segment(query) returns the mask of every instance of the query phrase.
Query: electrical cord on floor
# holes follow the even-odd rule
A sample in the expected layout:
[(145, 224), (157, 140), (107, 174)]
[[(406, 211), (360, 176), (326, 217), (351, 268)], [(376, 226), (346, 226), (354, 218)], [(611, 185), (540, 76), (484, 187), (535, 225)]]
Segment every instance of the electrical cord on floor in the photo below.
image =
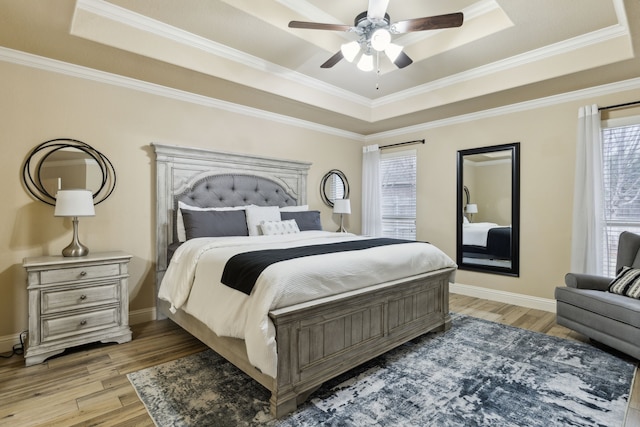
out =
[(24, 340), (23, 336), (25, 336), (27, 332), (28, 331), (23, 331), (19, 336), (20, 342), (19, 344), (15, 344), (12, 348), (12, 350), (10, 354), (0, 354), (0, 358), (4, 358), (7, 359), (12, 357), (15, 355), (22, 355), (24, 352)]

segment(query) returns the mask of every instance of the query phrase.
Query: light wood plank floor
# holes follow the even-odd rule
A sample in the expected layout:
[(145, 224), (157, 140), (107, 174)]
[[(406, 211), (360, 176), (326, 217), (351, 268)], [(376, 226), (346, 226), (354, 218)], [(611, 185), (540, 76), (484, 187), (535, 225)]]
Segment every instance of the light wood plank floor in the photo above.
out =
[[(20, 356), (0, 360), (0, 426), (154, 426), (125, 374), (204, 350), (205, 346), (169, 321), (165, 320), (132, 326), (134, 341), (119, 345), (93, 345), (74, 350), (36, 366), (24, 367), (24, 359)], [(450, 300), (451, 311), (460, 313), (573, 340), (587, 341), (583, 336), (555, 324), (555, 314), (460, 295), (452, 294)], [(626, 427), (640, 427), (640, 374), (636, 375)]]

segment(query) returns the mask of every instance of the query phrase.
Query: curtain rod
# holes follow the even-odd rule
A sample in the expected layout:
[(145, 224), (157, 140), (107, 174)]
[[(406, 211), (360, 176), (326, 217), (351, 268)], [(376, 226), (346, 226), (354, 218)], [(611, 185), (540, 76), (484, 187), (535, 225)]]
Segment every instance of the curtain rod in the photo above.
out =
[(421, 139), (423, 140), (416, 140), (398, 143), (391, 144), (382, 146), (378, 146), (380, 150), (388, 148), (406, 145), (420, 144), (424, 144), (425, 143), (425, 139)]
[(598, 109), (599, 111), (606, 110), (621, 108), (640, 104), (640, 101), (636, 101), (632, 102), (614, 105), (603, 107), (599, 107)]

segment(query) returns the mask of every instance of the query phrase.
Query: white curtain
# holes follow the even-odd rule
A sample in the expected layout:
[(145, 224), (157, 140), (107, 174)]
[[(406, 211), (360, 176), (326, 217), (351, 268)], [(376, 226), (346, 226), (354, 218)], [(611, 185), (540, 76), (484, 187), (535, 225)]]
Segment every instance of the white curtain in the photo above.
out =
[(380, 171), (380, 151), (378, 145), (372, 145), (363, 147), (362, 204), (362, 235), (377, 237), (382, 236), (381, 192)]
[(602, 275), (603, 265), (603, 228), (603, 181), (602, 150), (600, 116), (597, 105), (592, 105), (579, 108), (578, 120), (573, 217), (571, 267), (571, 272)]

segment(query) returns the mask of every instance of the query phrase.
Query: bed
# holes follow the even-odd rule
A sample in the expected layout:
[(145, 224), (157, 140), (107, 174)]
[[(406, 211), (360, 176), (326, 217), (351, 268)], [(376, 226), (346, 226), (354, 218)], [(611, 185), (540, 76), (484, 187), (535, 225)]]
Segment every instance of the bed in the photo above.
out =
[(463, 256), (477, 258), (503, 260), (511, 260), (511, 226), (501, 226), (495, 223), (481, 222), (479, 223), (467, 223), (463, 224)]
[[(449, 329), (451, 321), (448, 306), (449, 283), (455, 273), (455, 264), (437, 249), (425, 243), (407, 243), (365, 249), (371, 251), (390, 251), (393, 246), (399, 260), (413, 256), (416, 244), (435, 254), (434, 258), (423, 256), (425, 265), (407, 276), (374, 280), (354, 275), (349, 280), (353, 286), (339, 292), (315, 296), (311, 301), (303, 298), (279, 299), (280, 303), (254, 303), (268, 307), (268, 312), (254, 316), (274, 334), (266, 339), (270, 357), (273, 349), (275, 368), (253, 356), (257, 347), (249, 336), (241, 336), (242, 332), (216, 333), (209, 318), (202, 318), (195, 308), (205, 300), (202, 282), (218, 273), (204, 274), (204, 263), (187, 262), (192, 254), (213, 259), (221, 253), (244, 255), (244, 249), (229, 249), (234, 245), (257, 244), (284, 247), (306, 245), (306, 239), (318, 239), (317, 244), (363, 244), (365, 239), (343, 233), (330, 233), (311, 229), (290, 235), (206, 238), (192, 239), (180, 244), (180, 202), (202, 209), (224, 209), (241, 206), (264, 207), (259, 211), (300, 211), (306, 206), (309, 163), (219, 152), (153, 143), (156, 159), (157, 208), (156, 213), (156, 277), (158, 318), (168, 317), (246, 373), (271, 392), (271, 414), (277, 418), (291, 412), (325, 381), (427, 332)], [(212, 312), (223, 311), (234, 305), (243, 306), (262, 290), (268, 271), (283, 279), (271, 279), (276, 286), (289, 281), (295, 288), (297, 279), (286, 279), (277, 271), (290, 270), (295, 264), (321, 259), (330, 261), (322, 264), (337, 268), (341, 262), (364, 271), (369, 267), (353, 261), (357, 250), (286, 261), (272, 265), (258, 277), (251, 297), (229, 289)], [(175, 300), (166, 295), (166, 290), (181, 278), (184, 267), (194, 275), (191, 289)], [(371, 262), (384, 262), (379, 252)], [(342, 283), (336, 276), (332, 276), (331, 285)], [(245, 328), (253, 324), (249, 315)], [(307, 264), (300, 264), (299, 268), (308, 269)], [(226, 289), (221, 283), (212, 286)]]

